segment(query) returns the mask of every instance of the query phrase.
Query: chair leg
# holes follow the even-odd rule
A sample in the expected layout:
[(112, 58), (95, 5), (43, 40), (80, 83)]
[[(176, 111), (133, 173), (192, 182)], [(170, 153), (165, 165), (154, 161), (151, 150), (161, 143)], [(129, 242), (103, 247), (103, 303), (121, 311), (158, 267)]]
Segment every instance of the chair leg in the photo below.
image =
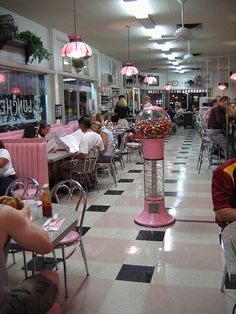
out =
[(111, 174), (114, 180), (115, 186), (117, 185), (116, 180), (116, 178), (113, 164), (111, 164), (110, 167)]
[(221, 286), (221, 292), (223, 292), (224, 291), (225, 281), (227, 273), (226, 265), (225, 264), (224, 269), (223, 276)]
[(80, 246), (82, 257), (83, 257), (86, 270), (87, 276), (89, 276), (89, 272), (87, 263), (87, 259), (84, 246), (81, 238), (80, 242)]
[(115, 160), (113, 163), (116, 174), (117, 174), (117, 168), (115, 162)]
[(55, 260), (56, 267), (55, 267), (58, 272), (58, 266), (57, 261), (56, 252), (54, 249), (52, 252), (54, 260)]
[(28, 278), (27, 264), (26, 259), (26, 254), (24, 249), (22, 252), (23, 255), (24, 269), (25, 274), (25, 278)]
[(62, 249), (62, 258), (63, 262), (64, 276), (64, 282), (65, 294), (65, 298), (68, 298), (69, 296), (68, 292), (67, 279), (67, 272), (66, 265), (65, 250), (63, 246)]

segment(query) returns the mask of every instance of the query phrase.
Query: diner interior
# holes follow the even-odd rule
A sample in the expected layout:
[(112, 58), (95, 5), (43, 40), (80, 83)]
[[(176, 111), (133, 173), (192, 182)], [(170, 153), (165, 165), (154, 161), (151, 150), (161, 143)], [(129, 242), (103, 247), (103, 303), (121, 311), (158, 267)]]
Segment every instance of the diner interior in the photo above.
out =
[[(115, 314), (211, 314), (236, 313), (236, 256), (230, 242), (216, 222), (212, 199), (212, 174), (216, 168), (230, 158), (229, 145), (234, 148), (236, 124), (236, 0), (230, 0), (108, 0), (28, 1), (0, 0), (0, 139), (10, 153), (17, 180), (7, 188), (6, 195), (17, 195), (33, 206), (29, 199), (33, 198), (37, 205), (31, 219), (48, 231), (53, 250), (49, 255), (42, 255), (26, 250), (12, 241), (7, 263), (10, 285), (15, 286), (21, 281), (45, 268), (56, 270), (60, 276), (59, 303), (62, 313)], [(226, 150), (222, 152), (216, 142), (207, 136), (207, 116), (212, 100), (228, 95), (233, 114), (226, 127)], [(95, 147), (81, 160), (76, 154), (82, 153), (83, 130), (78, 120), (85, 117), (91, 120), (95, 133), (99, 127), (108, 129), (114, 142), (109, 161), (99, 161), (99, 147)], [(50, 129), (43, 138), (24, 138), (24, 130), (28, 124), (37, 130), (43, 120)], [(42, 207), (45, 184), (49, 184), (53, 212), (50, 218), (43, 217)], [(68, 55), (68, 42), (79, 46), (84, 55)], [(128, 112), (124, 117), (116, 113), (121, 94)], [(35, 34), (42, 52), (34, 54), (29, 37)], [(78, 35), (70, 42), (67, 34)]]

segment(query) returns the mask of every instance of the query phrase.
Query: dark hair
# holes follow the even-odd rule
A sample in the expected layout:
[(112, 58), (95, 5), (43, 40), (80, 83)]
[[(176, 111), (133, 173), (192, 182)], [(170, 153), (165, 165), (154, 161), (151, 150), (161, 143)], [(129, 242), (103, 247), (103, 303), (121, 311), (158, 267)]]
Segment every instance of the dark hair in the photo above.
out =
[(119, 98), (119, 100), (123, 98), (125, 99), (126, 97), (124, 95), (120, 95)]
[(37, 130), (35, 126), (31, 124), (29, 124), (25, 126), (23, 134), (23, 138), (35, 138), (37, 133)]
[(0, 142), (0, 149), (5, 148), (5, 146), (3, 142), (2, 141), (1, 139)]
[(86, 128), (91, 128), (91, 122), (88, 118), (84, 117), (83, 117), (78, 120), (79, 126), (82, 125)]
[(47, 127), (51, 127), (51, 125), (46, 123), (45, 121), (41, 121), (39, 125), (38, 132), (40, 133), (41, 130), (46, 128)]

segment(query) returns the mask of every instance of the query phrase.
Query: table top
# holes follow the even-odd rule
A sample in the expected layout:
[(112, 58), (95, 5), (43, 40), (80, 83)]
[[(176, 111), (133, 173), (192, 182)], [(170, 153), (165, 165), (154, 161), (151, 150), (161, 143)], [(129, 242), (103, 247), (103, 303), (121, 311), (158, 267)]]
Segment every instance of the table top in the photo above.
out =
[(51, 163), (56, 162), (58, 161), (72, 156), (73, 154), (66, 151), (56, 151), (55, 153), (53, 152), (49, 152), (48, 155), (48, 162)]
[(225, 260), (226, 265), (230, 280), (236, 281), (236, 256), (231, 244), (231, 238), (236, 235), (236, 221), (235, 221), (226, 226), (222, 232), (222, 237), (221, 235), (222, 243), (222, 247), (224, 252)]
[[(75, 211), (75, 205), (73, 204), (57, 204), (53, 203), (53, 214), (58, 213), (58, 218), (65, 218), (65, 220), (59, 231), (48, 231), (49, 233), (49, 237), (53, 247), (57, 246), (57, 245), (69, 232), (75, 228), (78, 223), (79, 213)], [(42, 209), (43, 208), (39, 207), (39, 218), (33, 221), (38, 225), (42, 226), (49, 218), (45, 217), (42, 217)]]

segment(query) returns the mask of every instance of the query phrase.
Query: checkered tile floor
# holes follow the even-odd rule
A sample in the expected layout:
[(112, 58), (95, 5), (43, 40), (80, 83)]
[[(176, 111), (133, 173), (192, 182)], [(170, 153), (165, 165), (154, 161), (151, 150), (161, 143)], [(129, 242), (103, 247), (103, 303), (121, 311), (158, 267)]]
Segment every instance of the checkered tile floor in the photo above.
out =
[[(199, 137), (194, 130), (178, 128), (177, 134), (170, 137), (165, 143), (165, 204), (169, 213), (176, 217), (176, 223), (170, 226), (161, 228), (149, 228), (140, 226), (134, 223), (134, 218), (143, 210), (143, 165), (140, 161), (139, 153), (133, 155), (130, 161), (126, 162), (126, 168), (122, 171), (118, 162), (117, 187), (112, 178), (99, 173), (99, 193), (95, 191), (89, 192), (88, 203), (84, 226), (84, 242), (89, 264), (90, 276), (86, 279), (83, 261), (79, 252), (68, 260), (68, 274), (70, 294), (70, 299), (64, 300), (63, 280), (59, 300), (63, 313), (100, 314), (214, 314), (231, 313), (236, 297), (236, 290), (229, 290), (225, 293), (220, 293), (220, 286), (223, 273), (223, 259), (218, 238), (219, 230), (214, 221), (211, 199), (211, 177), (212, 169), (208, 169), (207, 161), (203, 162), (201, 174), (197, 173), (196, 166), (200, 143)], [(22, 279), (24, 274), (21, 268), (22, 258), (19, 254), (17, 258), (17, 264), (9, 268), (10, 277), (12, 282)], [(62, 269), (58, 269), (62, 277)]]

